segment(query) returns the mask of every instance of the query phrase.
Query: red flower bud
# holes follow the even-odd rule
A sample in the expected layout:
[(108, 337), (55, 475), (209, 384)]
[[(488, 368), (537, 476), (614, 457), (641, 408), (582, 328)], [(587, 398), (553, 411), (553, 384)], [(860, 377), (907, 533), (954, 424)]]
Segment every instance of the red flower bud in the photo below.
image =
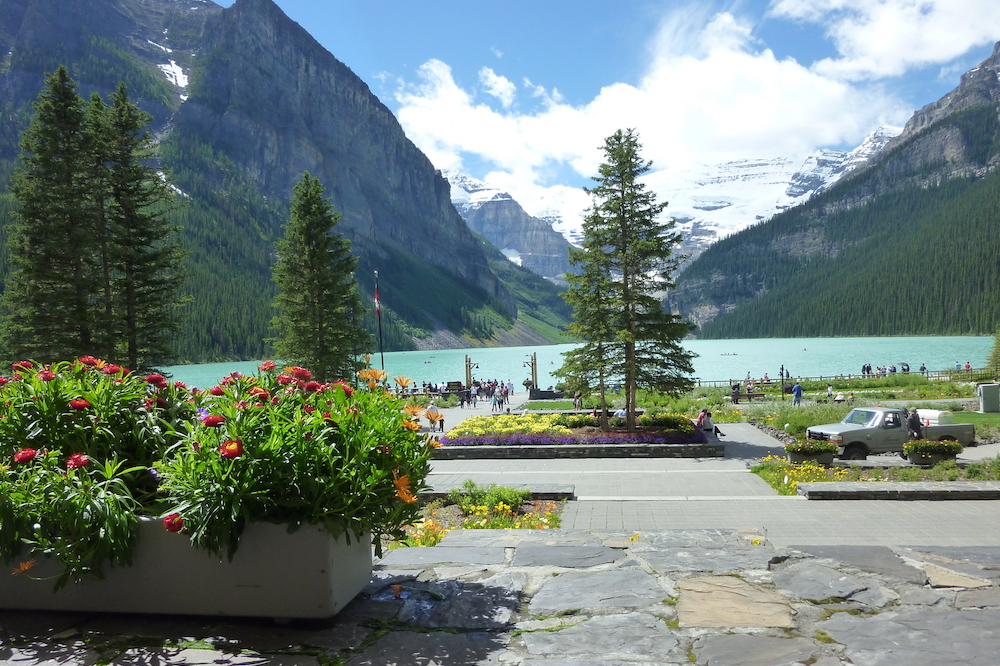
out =
[(173, 513), (163, 517), (163, 527), (169, 532), (177, 533), (184, 528), (184, 521), (179, 513)]
[(74, 469), (78, 469), (86, 466), (90, 461), (86, 455), (81, 453), (76, 453), (69, 456), (66, 463), (66, 468), (71, 470)]
[(218, 415), (210, 415), (203, 418), (202, 421), (203, 424), (208, 427), (220, 427), (226, 420), (224, 416)]
[(75, 398), (77, 399), (70, 400), (69, 403), (70, 408), (77, 410), (82, 410), (91, 407), (91, 403), (87, 400), (83, 398)]
[(37, 376), (40, 380), (48, 382), (56, 379), (56, 374), (48, 369), (44, 369), (39, 371)]

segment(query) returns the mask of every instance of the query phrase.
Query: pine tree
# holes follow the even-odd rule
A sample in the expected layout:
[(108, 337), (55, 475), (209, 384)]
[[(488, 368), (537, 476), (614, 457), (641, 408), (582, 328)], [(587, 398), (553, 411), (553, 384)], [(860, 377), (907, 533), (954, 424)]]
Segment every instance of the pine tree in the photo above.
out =
[(370, 336), (361, 324), (365, 310), (357, 293), (353, 277), (358, 260), (352, 255), (350, 242), (334, 230), (341, 216), (324, 197), (325, 191), (317, 179), (306, 172), (294, 188), (290, 221), (285, 227), (285, 237), (276, 244), (278, 259), (273, 270), (273, 278), (280, 289), (274, 303), (279, 313), (272, 322), (277, 334), (274, 343), (277, 354), (285, 361), (299, 364), (311, 369), (319, 380), (352, 379), (361, 365), (357, 357), (370, 350)]
[(182, 265), (185, 254), (180, 241), (179, 231), (168, 219), (174, 196), (165, 174), (148, 165), (155, 153), (153, 140), (145, 128), (153, 118), (129, 100), (124, 84), (119, 84), (107, 113), (108, 132), (102, 146), (107, 158), (107, 206), (108, 234), (112, 241), (108, 247), (106, 262), (111, 268), (102, 275), (111, 277), (110, 289), (105, 292), (112, 295), (111, 308), (114, 312), (115, 338), (119, 342), (115, 357), (123, 358), (130, 368), (148, 367), (165, 361), (172, 357), (171, 337), (179, 327), (178, 310), (182, 302), (180, 290), (185, 278)]
[(11, 269), (6, 281), (2, 334), (7, 352), (13, 357), (54, 361), (92, 352), (95, 317), (90, 300), (97, 288), (94, 258), (97, 239), (96, 210), (91, 163), (92, 135), (88, 132), (84, 104), (65, 68), (61, 67), (46, 79), (45, 87), (34, 105), (35, 116), (21, 139), (21, 166), (15, 170), (11, 190), (20, 205), (8, 230)]
[(620, 379), (625, 389), (626, 427), (634, 431), (637, 389), (641, 387), (670, 394), (677, 394), (690, 388), (693, 354), (681, 347), (681, 340), (694, 327), (662, 309), (661, 294), (674, 286), (671, 277), (681, 259), (672, 252), (681, 239), (673, 230), (674, 221), (662, 222), (658, 219), (667, 204), (658, 202), (638, 179), (651, 168), (651, 163), (640, 158), (638, 138), (632, 129), (615, 133), (604, 142), (605, 162), (599, 166), (599, 175), (593, 178), (599, 185), (587, 190), (594, 200), (583, 225), (583, 249), (571, 253), (569, 262), (580, 270), (568, 278), (570, 286), (565, 298), (574, 308), (573, 330), (584, 342), (566, 369), (580, 378), (584, 367), (600, 373), (601, 385), (609, 378)]
[(15, 173), (12, 190), (19, 205), (9, 232), (11, 270), (6, 284), (2, 333), (7, 352), (14, 357), (29, 357), (48, 362), (90, 354), (123, 363), (134, 369), (166, 361), (172, 356), (169, 340), (176, 328), (175, 314), (182, 279), (181, 264), (183, 255), (175, 228), (167, 222), (172, 194), (165, 176), (147, 164), (154, 156), (152, 139), (144, 128), (152, 119), (129, 100), (124, 86), (120, 84), (109, 108), (96, 93), (85, 104), (64, 66), (51, 74), (35, 106), (36, 115), (22, 137), (22, 166)]

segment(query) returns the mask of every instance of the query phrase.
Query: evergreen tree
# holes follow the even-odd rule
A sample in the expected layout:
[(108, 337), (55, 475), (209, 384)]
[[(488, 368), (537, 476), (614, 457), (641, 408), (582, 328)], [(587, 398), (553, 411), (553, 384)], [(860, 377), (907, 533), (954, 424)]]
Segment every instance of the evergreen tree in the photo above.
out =
[(641, 159), (639, 140), (632, 129), (615, 133), (604, 142), (605, 162), (599, 166), (599, 175), (593, 178), (599, 185), (587, 190), (594, 200), (583, 225), (583, 248), (570, 254), (570, 263), (580, 271), (569, 277), (570, 287), (565, 297), (574, 308), (573, 331), (583, 339), (583, 346), (568, 359), (567, 372), (581, 378), (586, 367), (598, 371), (601, 384), (609, 378), (620, 379), (624, 387), (628, 430), (634, 430), (637, 388), (642, 387), (673, 395), (691, 388), (692, 355), (679, 344), (693, 326), (664, 311), (658, 296), (674, 286), (671, 277), (681, 259), (672, 253), (681, 237), (672, 231), (675, 223), (657, 220), (667, 203), (656, 203), (655, 197), (638, 179), (649, 170), (652, 163)]
[(21, 139), (21, 167), (16, 169), (11, 188), (19, 206), (8, 229), (11, 269), (6, 281), (2, 334), (7, 352), (14, 357), (28, 357), (46, 361), (53, 361), (93, 352), (95, 314), (90, 301), (97, 289), (94, 261), (97, 238), (96, 210), (91, 163), (92, 135), (88, 132), (84, 104), (65, 68), (61, 67), (47, 77), (45, 87), (34, 105), (35, 116)]
[(341, 217), (324, 197), (325, 191), (317, 179), (306, 172), (294, 188), (290, 220), (286, 227), (285, 237), (276, 244), (278, 259), (273, 270), (273, 278), (280, 290), (274, 304), (279, 313), (272, 322), (277, 334), (274, 343), (277, 355), (287, 362), (293, 362), (310, 368), (319, 380), (351, 379), (360, 367), (359, 356), (370, 350), (370, 336), (361, 324), (365, 310), (357, 293), (353, 275), (358, 261), (351, 253), (351, 243), (333, 230)]
[(114, 311), (115, 339), (119, 341), (114, 357), (124, 359), (130, 368), (146, 367), (168, 360), (173, 354), (170, 342), (174, 332), (179, 328), (178, 309), (181, 304), (180, 289), (185, 280), (182, 264), (185, 253), (181, 245), (178, 229), (168, 219), (174, 197), (166, 176), (148, 164), (154, 156), (154, 143), (146, 128), (152, 118), (129, 99), (124, 85), (120, 83), (107, 112), (106, 124), (109, 130), (101, 144), (107, 166), (107, 237), (111, 238), (104, 263), (105, 294), (112, 294), (112, 303), (106, 308)]
[(2, 335), (8, 352), (15, 357), (29, 357), (49, 362), (93, 353), (136, 369), (168, 360), (172, 355), (168, 341), (176, 326), (174, 314), (183, 277), (180, 266), (183, 256), (175, 228), (166, 220), (172, 195), (165, 177), (147, 164), (154, 156), (152, 139), (144, 128), (152, 119), (129, 100), (124, 86), (120, 84), (109, 108), (96, 93), (86, 105), (63, 66), (50, 75), (35, 107), (36, 115), (22, 137), (22, 167), (16, 171), (11, 190), (20, 205), (9, 231), (11, 271), (6, 282)]

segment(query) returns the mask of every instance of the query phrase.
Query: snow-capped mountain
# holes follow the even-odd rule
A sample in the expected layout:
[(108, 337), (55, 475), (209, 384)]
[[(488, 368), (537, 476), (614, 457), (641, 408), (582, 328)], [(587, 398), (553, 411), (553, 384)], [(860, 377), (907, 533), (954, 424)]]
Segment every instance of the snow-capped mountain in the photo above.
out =
[[(766, 159), (746, 159), (711, 165), (703, 165), (680, 172), (665, 170), (648, 174), (645, 180), (660, 200), (670, 203), (664, 215), (675, 218), (684, 241), (680, 252), (695, 256), (713, 242), (801, 203), (829, 187), (845, 174), (864, 163), (901, 132), (903, 128), (880, 126), (852, 151), (820, 149), (803, 161), (785, 157)], [(528, 213), (545, 221), (572, 243), (579, 244), (582, 234), (582, 214), (589, 201), (585, 194), (553, 187), (549, 195), (524, 204)]]
[[(644, 180), (661, 201), (668, 201), (665, 216), (676, 219), (683, 241), (679, 251), (693, 259), (715, 241), (799, 204), (829, 187), (847, 173), (864, 163), (901, 132), (903, 128), (880, 126), (852, 151), (820, 149), (804, 160), (785, 157), (766, 159), (746, 159), (711, 165), (702, 165), (683, 171), (661, 170), (646, 175)], [(581, 244), (583, 213), (590, 204), (589, 196), (580, 189), (558, 186), (516, 201), (510, 194), (459, 172), (445, 172), (452, 185), (452, 202), (473, 229), (482, 233), (516, 262), (523, 263), (528, 253), (539, 252), (551, 259), (554, 253), (565, 253), (565, 245), (550, 245), (544, 250), (536, 246), (540, 231), (537, 224), (542, 223), (574, 245)], [(501, 235), (494, 219), (492, 226), (484, 220), (485, 209), (514, 206), (531, 221), (532, 233), (514, 241), (517, 219), (508, 217), (503, 223), (504, 231)], [(554, 266), (549, 266), (539, 273), (553, 278)]]

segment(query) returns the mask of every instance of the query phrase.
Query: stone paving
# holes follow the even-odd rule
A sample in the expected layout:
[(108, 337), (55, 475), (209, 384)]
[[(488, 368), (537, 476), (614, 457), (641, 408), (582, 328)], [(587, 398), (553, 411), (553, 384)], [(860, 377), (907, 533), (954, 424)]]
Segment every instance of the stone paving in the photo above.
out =
[(645, 666), (698, 663), (704, 666), (857, 665), (996, 664), (1000, 646), (1000, 547), (775, 546), (755, 531), (696, 529), (658, 532), (470, 530), (450, 533), (439, 547), (393, 550), (377, 564), (372, 583), (333, 620), (277, 624), (255, 620), (0, 612), (0, 660), (3, 664), (153, 666), (228, 664), (239, 665), (459, 666), (464, 665), (553, 666)]

